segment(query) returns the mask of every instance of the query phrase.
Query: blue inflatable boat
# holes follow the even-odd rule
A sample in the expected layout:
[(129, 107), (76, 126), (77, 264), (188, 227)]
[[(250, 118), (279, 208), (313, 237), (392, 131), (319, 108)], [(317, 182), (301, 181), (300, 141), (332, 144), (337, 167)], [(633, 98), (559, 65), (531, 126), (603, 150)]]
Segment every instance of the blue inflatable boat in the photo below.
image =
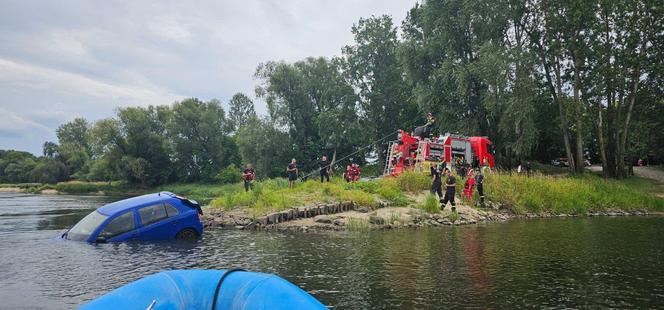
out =
[(151, 309), (158, 310), (213, 309), (233, 310), (280, 309), (326, 309), (326, 307), (313, 297), (295, 285), (275, 275), (235, 270), (176, 270), (157, 273), (118, 288), (84, 305), (80, 309), (92, 310), (105, 309)]

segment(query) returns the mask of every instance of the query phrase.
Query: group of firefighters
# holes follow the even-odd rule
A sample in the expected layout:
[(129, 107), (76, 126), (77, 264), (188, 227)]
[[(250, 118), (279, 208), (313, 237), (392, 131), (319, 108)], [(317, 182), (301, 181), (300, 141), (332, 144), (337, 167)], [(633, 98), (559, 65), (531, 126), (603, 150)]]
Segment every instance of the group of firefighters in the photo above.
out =
[[(293, 158), (286, 168), (286, 175), (289, 181), (289, 188), (293, 187), (300, 174), (299, 168), (297, 164), (297, 160)], [(321, 183), (325, 181), (330, 182), (330, 177), (331, 164), (328, 160), (327, 156), (323, 155), (319, 163), (319, 171)], [(253, 182), (255, 178), (255, 171), (251, 164), (247, 164), (243, 172), (242, 177), (244, 184), (245, 191), (250, 191), (253, 187)], [(343, 177), (348, 182), (358, 182), (361, 172), (359, 165), (352, 163), (346, 167)]]
[[(431, 193), (438, 196), (441, 207), (443, 210), (450, 202), (452, 211), (456, 211), (456, 204), (455, 200), (456, 188), (456, 178), (451, 173), (450, 169), (442, 164), (431, 166), (431, 174), (432, 178), (431, 183)], [(484, 176), (481, 169), (477, 169), (476, 176), (473, 168), (467, 171), (467, 178), (464, 184), (463, 195), (465, 199), (470, 200), (472, 205), (472, 198), (475, 187), (476, 188), (480, 199), (479, 204), (480, 202), (481, 207), (484, 203), (484, 193), (483, 188)], [(444, 184), (445, 188), (445, 192), (443, 195), (443, 182), (442, 180), (444, 174), (445, 180)], [(465, 174), (461, 174), (462, 179)]]

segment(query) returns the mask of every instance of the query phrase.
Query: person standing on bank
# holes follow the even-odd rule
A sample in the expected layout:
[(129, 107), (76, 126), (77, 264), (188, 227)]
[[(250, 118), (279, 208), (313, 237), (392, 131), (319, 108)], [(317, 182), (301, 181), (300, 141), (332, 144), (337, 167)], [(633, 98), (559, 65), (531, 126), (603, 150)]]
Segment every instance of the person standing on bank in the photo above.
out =
[(250, 191), (248, 190), (253, 189), (253, 181), (255, 177), (255, 171), (252, 166), (252, 164), (248, 163), (245, 169), (244, 169), (242, 177), (244, 181), (244, 185), (245, 191)]
[(476, 186), (479, 196), (479, 202), (480, 206), (484, 206), (483, 181), (484, 179), (481, 168), (477, 170), (477, 174), (475, 177), (475, 182)]
[(438, 165), (432, 165), (431, 168), (432, 181), (431, 188), (431, 194), (433, 195), (437, 194), (439, 199), (440, 204), (443, 200), (442, 185), (442, 173)]
[(451, 208), (452, 212), (456, 212), (455, 194), (456, 186), (455, 181), (456, 183), (455, 177), (451, 175), (451, 171), (449, 169), (445, 169), (446, 175), (446, 179), (445, 183), (446, 189), (445, 195), (442, 202), (441, 209), (443, 209), (446, 207), (448, 202), (450, 202), (452, 206)]
[(329, 172), (330, 168), (330, 164), (327, 159), (327, 156), (323, 155), (321, 160), (319, 164), (320, 168), (320, 173), (321, 183), (323, 183), (325, 178), (326, 179), (328, 183), (330, 181)]
[(288, 176), (289, 184), (289, 188), (293, 188), (294, 184), (297, 179), (299, 172), (299, 170), (296, 163), (296, 160), (297, 159), (293, 158), (290, 163), (287, 167), (286, 171)]

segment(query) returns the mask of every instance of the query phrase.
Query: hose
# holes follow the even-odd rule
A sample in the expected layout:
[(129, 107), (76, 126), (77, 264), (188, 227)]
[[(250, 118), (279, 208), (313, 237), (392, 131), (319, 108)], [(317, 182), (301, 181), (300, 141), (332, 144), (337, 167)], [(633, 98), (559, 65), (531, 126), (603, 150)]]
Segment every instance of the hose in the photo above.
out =
[[(339, 163), (345, 159), (350, 157), (371, 146), (372, 146), (376, 143), (388, 138), (394, 134), (399, 132), (399, 130), (395, 130), (397, 131), (392, 132), (385, 136), (355, 151), (350, 154), (345, 156), (340, 159), (336, 160), (335, 164), (336, 163)], [(303, 181), (308, 179), (308, 177), (309, 177), (315, 173), (316, 173), (315, 169), (314, 171), (301, 177)], [(330, 167), (331, 163), (324, 167), (321, 167), (321, 169), (326, 169)]]
[(246, 271), (245, 269), (239, 268), (234, 268), (226, 271), (220, 278), (218, 282), (216, 287), (212, 304), (211, 309), (211, 310), (215, 310), (218, 296), (221, 286), (225, 278), (229, 275), (234, 272), (241, 271)]

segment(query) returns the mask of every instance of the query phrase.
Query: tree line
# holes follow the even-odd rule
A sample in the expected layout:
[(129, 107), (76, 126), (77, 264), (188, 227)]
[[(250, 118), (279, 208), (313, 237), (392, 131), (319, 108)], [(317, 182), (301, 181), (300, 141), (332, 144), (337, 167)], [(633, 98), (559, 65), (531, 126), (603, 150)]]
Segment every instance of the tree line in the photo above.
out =
[(571, 172), (582, 173), (584, 159), (602, 163), (606, 177), (625, 178), (625, 165), (638, 158), (660, 161), (664, 158), (664, 122), (663, 79), (664, 7), (654, 0), (524, 1), (502, 0), (428, 0), (415, 5), (399, 27), (388, 15), (362, 18), (352, 27), (353, 43), (343, 47), (339, 56), (330, 58), (312, 57), (291, 63), (269, 60), (256, 68), (256, 97), (267, 104), (267, 116), (257, 116), (251, 98), (237, 93), (229, 102), (228, 116), (217, 100), (205, 102), (192, 98), (170, 105), (141, 108), (119, 108), (116, 117), (90, 122), (80, 118), (62, 125), (57, 130), (58, 143), (46, 142), (42, 158), (14, 151), (0, 153), (0, 177), (6, 181), (46, 181), (72, 179), (99, 180), (123, 179), (143, 186), (171, 182), (211, 182), (224, 167), (252, 162), (261, 177), (281, 176), (290, 158), (296, 158), (304, 171), (316, 169), (316, 161), (323, 153), (334, 159), (354, 153), (350, 160), (362, 164), (369, 158), (377, 158), (379, 166), (385, 162), (387, 142), (380, 139), (398, 129), (409, 130), (424, 123), (427, 111), (437, 118), (435, 133), (454, 132), (488, 137), (494, 142), (498, 164), (509, 169), (524, 160), (546, 161), (559, 157), (568, 157)]

